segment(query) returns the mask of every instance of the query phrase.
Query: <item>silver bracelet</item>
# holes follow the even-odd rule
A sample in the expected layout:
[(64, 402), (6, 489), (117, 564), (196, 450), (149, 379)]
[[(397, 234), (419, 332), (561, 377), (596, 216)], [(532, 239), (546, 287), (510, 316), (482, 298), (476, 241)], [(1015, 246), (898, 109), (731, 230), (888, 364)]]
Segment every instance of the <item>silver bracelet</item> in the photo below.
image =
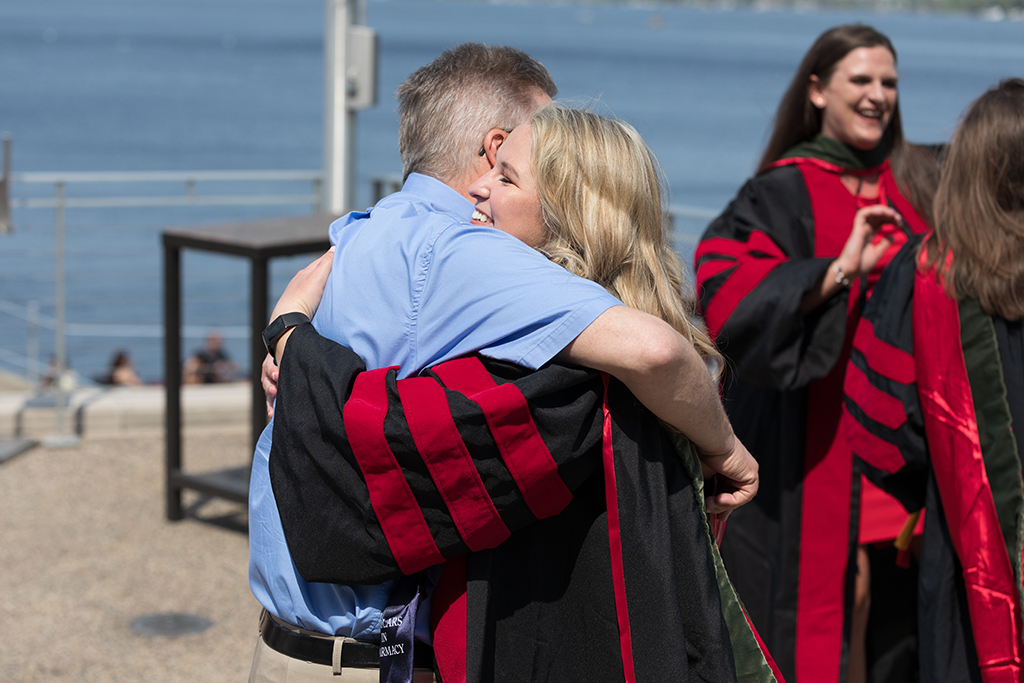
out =
[(834, 282), (846, 288), (850, 287), (852, 281), (847, 277), (845, 276), (841, 267), (837, 262), (832, 265), (832, 269), (834, 272)]

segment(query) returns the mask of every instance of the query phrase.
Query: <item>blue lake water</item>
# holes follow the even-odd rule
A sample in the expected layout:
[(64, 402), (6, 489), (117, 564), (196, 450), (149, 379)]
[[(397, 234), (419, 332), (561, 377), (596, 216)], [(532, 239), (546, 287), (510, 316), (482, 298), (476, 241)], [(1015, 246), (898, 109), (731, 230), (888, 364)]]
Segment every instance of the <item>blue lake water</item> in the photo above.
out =
[[(405, 1), (369, 1), (366, 19), (380, 35), (380, 104), (358, 115), (357, 204), (370, 202), (370, 177), (400, 172), (392, 92), (399, 82), (446, 47), (467, 40), (512, 44), (529, 52), (550, 68), (564, 99), (625, 118), (637, 126), (659, 158), (669, 182), (672, 203), (720, 210), (754, 168), (779, 98), (802, 54), (821, 31), (836, 24), (863, 20), (889, 34), (899, 51), (900, 97), (907, 138), (922, 142), (945, 141), (967, 103), (1002, 77), (1024, 74), (1024, 22), (986, 22), (967, 16), (879, 14), (860, 12), (727, 11), (678, 7)], [(323, 0), (3, 0), (0, 4), (0, 129), (13, 135), (15, 172), (58, 171), (317, 169), (322, 165)], [(74, 209), (67, 212), (68, 318), (71, 323), (154, 325), (161, 323), (161, 229), (170, 225), (198, 224), (307, 211), (303, 208), (190, 208), (166, 209)], [(53, 212), (23, 208), (14, 213), (15, 233), (0, 236), (0, 301), (19, 306), (38, 300), (44, 315), (53, 312)], [(237, 330), (247, 324), (247, 265), (239, 259), (185, 252), (185, 324)], [(145, 379), (160, 378), (162, 346), (159, 338), (70, 336), (71, 365), (86, 376), (101, 374), (114, 348), (127, 347)], [(21, 372), (26, 341), (25, 321), (0, 310), (0, 369)], [(275, 261), (272, 289), (278, 293), (304, 259)], [(691, 220), (678, 225), (682, 253), (704, 224)], [(245, 339), (228, 338), (229, 352), (244, 365), (248, 362)], [(15, 197), (52, 193), (50, 188), (15, 187)], [(53, 347), (52, 334), (44, 330), (41, 342), (44, 359)]]

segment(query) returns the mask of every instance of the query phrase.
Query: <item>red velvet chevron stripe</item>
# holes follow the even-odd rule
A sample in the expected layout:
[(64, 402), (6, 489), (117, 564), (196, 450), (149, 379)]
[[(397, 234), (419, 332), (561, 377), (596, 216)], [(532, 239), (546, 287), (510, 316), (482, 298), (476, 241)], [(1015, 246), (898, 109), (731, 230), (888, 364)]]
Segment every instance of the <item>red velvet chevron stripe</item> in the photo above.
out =
[(912, 355), (884, 341), (876, 336), (873, 323), (866, 319), (860, 319), (853, 342), (853, 347), (862, 353), (870, 369), (894, 381), (904, 384), (912, 384), (915, 380), (914, 359)]
[(893, 474), (903, 467), (906, 463), (898, 447), (890, 442), (876, 436), (862, 426), (848, 411), (844, 405), (843, 412), (843, 424), (847, 441), (853, 451), (863, 460), (872, 466), (885, 472)]
[(388, 407), (386, 377), (390, 367), (362, 373), (356, 377), (352, 394), (343, 411), (343, 420), (354, 456), (366, 481), (372, 506), (398, 565), (405, 574), (411, 574), (444, 561), (424, 518), (419, 505), (385, 437), (384, 422)]
[(845, 393), (850, 398), (860, 407), (868, 418), (892, 430), (896, 430), (906, 422), (906, 410), (902, 401), (874, 386), (862, 370), (853, 363), (848, 363), (844, 386)]
[(422, 377), (405, 379), (398, 383), (399, 394), (411, 435), (436, 487), (444, 500), (457, 529), (472, 552), (495, 547), (510, 536), (510, 532), (497, 511), (481, 479), (474, 462), (463, 441), (452, 416), (445, 391), (433, 379)]
[[(717, 336), (736, 307), (769, 273), (788, 258), (769, 236), (761, 231), (752, 231), (745, 242), (724, 238), (714, 238), (701, 242), (695, 254), (695, 261), (698, 265), (696, 275), (698, 290), (703, 289), (707, 280), (731, 267), (736, 267), (722, 285), (715, 291), (703, 312), (712, 338)], [(704, 260), (709, 256), (728, 257)]]
[(540, 435), (532, 418), (525, 398), (513, 384), (498, 385), (476, 355), (444, 363), (432, 369), (448, 388), (464, 394), (480, 406), (504, 462), (534, 516), (541, 519), (560, 513), (572, 499), (572, 494), (559, 475), (557, 465)]

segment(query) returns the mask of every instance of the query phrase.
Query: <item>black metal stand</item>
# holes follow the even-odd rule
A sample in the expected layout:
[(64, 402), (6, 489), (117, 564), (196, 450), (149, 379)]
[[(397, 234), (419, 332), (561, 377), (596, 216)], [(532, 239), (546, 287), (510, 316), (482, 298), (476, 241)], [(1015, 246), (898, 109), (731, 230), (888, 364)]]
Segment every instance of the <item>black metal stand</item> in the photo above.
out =
[(268, 262), (270, 258), (328, 250), (327, 228), (335, 217), (323, 214), (309, 215), (190, 228), (170, 228), (163, 231), (165, 289), (164, 293), (166, 410), (165, 417), (166, 514), (169, 520), (180, 520), (182, 516), (181, 493), (183, 489), (190, 489), (244, 503), (248, 495), (248, 466), (204, 474), (185, 474), (182, 467), (181, 426), (182, 422), (181, 399), (182, 369), (181, 342), (181, 285), (180, 250), (189, 248), (247, 257), (251, 263), (250, 297), (252, 405), (251, 410), (253, 448), (266, 424), (265, 399), (259, 380), (265, 354), (261, 334), (268, 321)]

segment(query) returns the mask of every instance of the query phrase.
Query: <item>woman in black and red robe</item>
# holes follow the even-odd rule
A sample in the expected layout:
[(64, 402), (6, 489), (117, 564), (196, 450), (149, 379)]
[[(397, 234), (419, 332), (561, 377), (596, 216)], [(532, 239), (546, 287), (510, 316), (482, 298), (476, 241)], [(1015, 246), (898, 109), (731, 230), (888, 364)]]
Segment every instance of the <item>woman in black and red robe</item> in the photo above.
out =
[(869, 475), (911, 510), (926, 508), (918, 585), (912, 593), (918, 597), (920, 681), (1018, 682), (1024, 680), (1024, 628), (1022, 624), (1022, 535), (1024, 528), (1024, 494), (1019, 436), (1024, 416), (1024, 80), (1010, 78), (972, 104), (954, 138), (935, 197), (935, 232), (906, 246), (885, 272), (858, 326), (846, 378), (845, 431), (855, 454), (864, 461)]
[(824, 33), (807, 53), (779, 107), (774, 131), (757, 175), (744, 186), (725, 212), (708, 227), (695, 254), (702, 315), (732, 371), (724, 386), (724, 401), (737, 434), (760, 463), (762, 482), (757, 499), (731, 516), (722, 549), (728, 569), (752, 618), (788, 680), (803, 683), (865, 680), (867, 662), (865, 651), (870, 563), (866, 545), (896, 536), (907, 517), (896, 501), (855, 474), (852, 455), (839, 429), (843, 381), (850, 340), (861, 309), (880, 271), (912, 234), (924, 232), (926, 224), (908, 200), (890, 166), (904, 150), (897, 99), (895, 53), (889, 39), (868, 26), (839, 26)]
[(685, 436), (673, 435), (619, 382), (592, 370), (554, 364), (532, 372), (509, 363), (473, 356), (443, 363), (416, 377), (398, 380), (395, 367), (366, 371), (359, 357), (304, 324), (296, 328), (283, 355), (269, 471), (291, 557), (308, 581), (372, 583), (404, 576), (444, 563), (431, 603), (433, 649), (445, 683), (542, 680), (647, 683), (670, 681), (772, 683), (782, 680), (750, 625), (720, 560), (705, 507), (700, 461)]

